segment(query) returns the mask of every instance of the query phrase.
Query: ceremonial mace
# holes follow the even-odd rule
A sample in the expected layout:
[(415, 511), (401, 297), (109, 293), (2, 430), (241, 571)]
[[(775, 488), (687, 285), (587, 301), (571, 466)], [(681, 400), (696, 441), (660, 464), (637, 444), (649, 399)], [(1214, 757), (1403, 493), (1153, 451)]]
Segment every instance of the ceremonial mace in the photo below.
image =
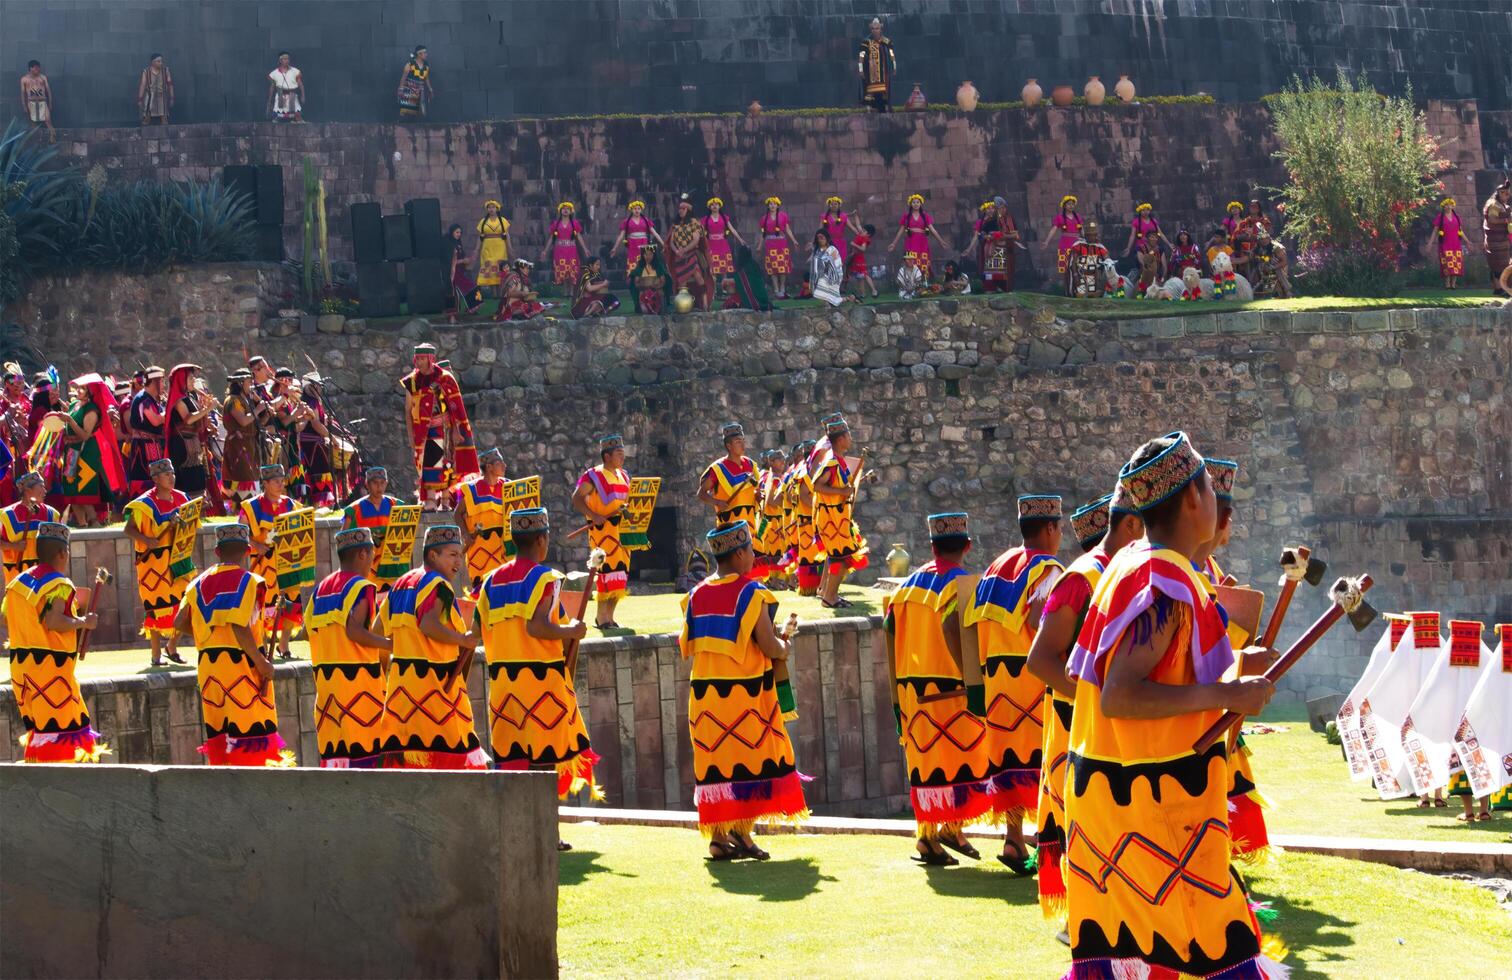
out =
[[(1298, 662), (1305, 653), (1341, 618), (1347, 615), (1356, 633), (1366, 630), (1379, 614), (1363, 597), (1374, 583), (1368, 574), (1355, 579), (1339, 578), (1329, 590), (1330, 606), (1286, 652), (1280, 659), (1264, 672), (1263, 677), (1274, 683)], [(1193, 752), (1204, 753), (1242, 721), (1245, 716), (1238, 711), (1228, 711), (1193, 744)]]
[[(86, 612), (86, 617), (95, 613), (101, 589), (114, 581), (114, 576), (107, 568), (101, 566), (96, 569), (94, 581), (94, 587), (91, 592)], [(84, 630), (78, 640), (77, 647), (77, 658), (82, 661), (85, 657), (93, 630)]]
[[(607, 557), (604, 549), (594, 548), (590, 553), (587, 562), (588, 579), (584, 586), (574, 618), (580, 622), (585, 622), (586, 609), (589, 599), (593, 593), (599, 571)], [(565, 668), (568, 682), (575, 687), (574, 680), (580, 641), (576, 639), (568, 639), (564, 645)]]
[(1281, 591), (1276, 605), (1258, 645), (1268, 648), (1273, 647), (1293, 596), (1300, 581), (1307, 581), (1309, 585), (1316, 586), (1320, 584), (1327, 569), (1326, 563), (1311, 556), (1310, 549), (1304, 546), (1289, 546), (1283, 549), (1279, 562), (1283, 575), (1280, 581)]

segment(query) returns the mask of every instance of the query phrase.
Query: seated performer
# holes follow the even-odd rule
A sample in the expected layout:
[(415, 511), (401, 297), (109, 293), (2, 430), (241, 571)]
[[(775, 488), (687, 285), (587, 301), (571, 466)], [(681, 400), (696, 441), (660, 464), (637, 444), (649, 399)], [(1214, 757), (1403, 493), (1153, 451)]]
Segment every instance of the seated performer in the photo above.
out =
[(482, 578), (505, 561), (504, 525), (505, 515), (503, 501), (506, 466), (499, 448), (492, 448), (478, 455), (482, 473), (465, 481), (456, 488), (458, 501), (453, 515), (463, 532), (467, 556), (467, 575), (471, 590), (475, 594)]
[(1129, 505), (1127, 492), (1120, 485), (1115, 492), (1081, 507), (1070, 516), (1071, 526), (1083, 553), (1056, 579), (1043, 609), (1028, 657), (1028, 669), (1048, 688), (1049, 708), (1043, 712), (1044, 734), (1036, 825), (1038, 829), (1037, 860), (1039, 904), (1044, 917), (1064, 925), (1066, 916), (1064, 796), (1075, 687), (1065, 675), (1066, 664), (1097, 584), (1111, 556), (1143, 535), (1143, 523)]
[(829, 451), (820, 455), (817, 465), (810, 457), (811, 477), (814, 499), (814, 520), (818, 539), (824, 553), (825, 568), (819, 591), (821, 603), (827, 608), (848, 608), (851, 604), (839, 596), (839, 589), (847, 572), (867, 567), (867, 546), (853, 519), (855, 493), (859, 484), (843, 455), (852, 445), (848, 422), (837, 414), (826, 422)]
[(175, 619), (175, 630), (192, 637), (198, 652), (198, 688), (206, 741), (198, 748), (208, 764), (252, 767), (293, 765), (293, 758), (277, 728), (273, 665), (262, 649), (264, 581), (248, 570), (251, 535), (246, 524), (216, 524), (215, 531), (217, 562), (189, 584)]
[(571, 316), (576, 319), (604, 316), (619, 308), (621, 301), (612, 293), (608, 280), (602, 273), (602, 261), (596, 256), (588, 256), (572, 295)]
[[(709, 841), (709, 860), (721, 861), (747, 857), (763, 861), (771, 856), (751, 838), (756, 822), (803, 822), (809, 814), (777, 696), (773, 662), (789, 657), (789, 644), (773, 627), (776, 598), (749, 574), (755, 562), (750, 527), (744, 520), (711, 531), (706, 537), (718, 567), (716, 575), (698, 584), (683, 600), (685, 618), (680, 640), (682, 655), (691, 659), (688, 714), (700, 831)], [(751, 729), (750, 737), (729, 737)]]
[(781, 577), (781, 566), (787, 546), (784, 525), (783, 488), (787, 459), (782, 449), (771, 449), (762, 454), (763, 467), (757, 487), (757, 504), (760, 516), (755, 540), (756, 562), (752, 576), (761, 580)]
[(972, 546), (966, 513), (930, 514), (927, 523), (934, 558), (909, 575), (897, 590), (885, 597), (884, 628), (895, 673), (895, 713), (907, 763), (911, 803), (916, 819), (918, 860), (927, 865), (952, 866), (959, 863), (942, 849), (948, 847), (975, 860), (981, 856), (965, 838), (961, 828), (985, 816), (990, 808), (985, 694), (980, 684), (967, 687), (963, 675), (957, 578), (966, 574), (960, 563)]
[[(604, 797), (593, 781), (593, 767), (599, 758), (591, 748), (565, 655), (566, 641), (581, 640), (586, 634), (586, 624), (567, 617), (560, 603), (561, 574), (544, 564), (549, 546), (549, 514), (544, 508), (520, 508), (511, 513), (510, 522), (516, 557), (488, 573), (479, 590), (477, 614), (487, 658), (491, 745), (496, 769), (505, 771), (548, 770), (557, 773), (557, 789), (560, 800), (587, 787), (594, 800)], [(526, 707), (549, 703), (559, 710), (536, 712)], [(558, 850), (571, 850), (569, 845), (559, 841)]]
[[(385, 493), (388, 483), (387, 468), (380, 466), (368, 466), (364, 475), (365, 495), (344, 508), (343, 529), (364, 528), (370, 530), (375, 548), (381, 553), (384, 538), (389, 525), (393, 506), (400, 501)], [(407, 563), (377, 565), (367, 576), (379, 586), (380, 592), (386, 592), (397, 578), (409, 570)]]
[(42, 524), (59, 522), (59, 513), (55, 508), (45, 503), (46, 481), (39, 472), (24, 472), (15, 478), (15, 488), (21, 499), (0, 511), (0, 558), (3, 562), (4, 582), (8, 582), (37, 561), (36, 534)]
[(285, 495), (286, 474), (282, 465), (262, 465), (259, 473), (262, 492), (241, 504), (239, 522), (249, 527), (253, 571), (264, 585), (263, 600), (268, 606), (261, 611), (266, 629), (276, 633), (278, 657), (291, 660), (290, 634), (304, 620), (301, 590), (296, 586), (280, 591), (274, 558), (277, 517), (296, 510), (295, 502)]
[(599, 441), (601, 464), (585, 471), (577, 482), (571, 504), (591, 525), (588, 530), (589, 548), (603, 550), (606, 558), (599, 572), (596, 589), (596, 627), (601, 628), (619, 628), (613, 617), (618, 601), (627, 594), (630, 554), (620, 540), (620, 525), (629, 494), (630, 475), (624, 470), (625, 453), (623, 438), (618, 433), (602, 437)]
[(321, 768), (382, 768), (384, 760), (381, 748), (385, 731), (385, 678), (393, 642), (373, 629), (378, 603), (376, 584), (367, 576), (373, 565), (375, 549), (371, 530), (362, 527), (338, 531), (333, 542), (340, 568), (319, 582), (312, 597), (309, 625), (315, 692), (314, 720)]
[(1240, 879), (1231, 869), (1225, 742), (1199, 754), (1192, 745), (1225, 709), (1258, 715), (1275, 690), (1264, 678), (1220, 679), (1235, 662), (1220, 609), (1210, 597), (1191, 559), (1214, 532), (1216, 504), (1206, 466), (1183, 432), (1146, 442), (1121, 471), (1120, 479), (1146, 523), (1146, 537), (1115, 554), (1099, 582), (1067, 669), (1076, 686), (1066, 790), (1066, 874), (1073, 976), (1103, 976), (1137, 972), (1279, 978), (1284, 969), (1261, 952), (1260, 931)]
[(528, 320), (537, 316), (546, 309), (546, 305), (538, 301), (538, 294), (531, 286), (530, 276), (533, 264), (523, 258), (515, 258), (506, 270), (501, 268), (500, 305), (493, 319), (497, 321), (512, 320), (517, 321)]
[(468, 689), (468, 676), (478, 639), (461, 617), (452, 585), (465, 563), (460, 527), (434, 524), (425, 531), (422, 566), (402, 575), (386, 598), (382, 617), (384, 634), (392, 639), (393, 647), (387, 673), (385, 711), (389, 719), (383, 750), (388, 756), (385, 765), (392, 768), (439, 769), (487, 769), (490, 761), (476, 734)]
[(738, 421), (722, 425), (721, 432), (726, 456), (711, 462), (701, 474), (697, 498), (714, 510), (717, 524), (726, 524), (741, 520), (755, 526), (758, 502), (757, 495), (761, 472), (753, 460), (745, 455), (746, 442), (742, 425)]
[(80, 631), (96, 629), (97, 614), (83, 611), (78, 591), (65, 573), (70, 564), (69, 530), (64, 524), (41, 521), (32, 535), (36, 561), (8, 581), (0, 606), (9, 634), (10, 679), (24, 732), (20, 737), (24, 761), (55, 763), (96, 762), (107, 749), (93, 729), (76, 676)]
[(134, 542), (137, 587), (144, 609), (143, 633), (150, 641), (152, 667), (160, 666), (165, 647), (168, 660), (181, 666), (187, 663), (176, 652), (176, 633), (173, 622), (186, 586), (195, 571), (191, 555), (183, 568), (172, 567), (170, 560), (174, 533), (178, 525), (179, 510), (190, 499), (174, 487), (175, 473), (171, 459), (159, 458), (146, 465), (155, 486), (125, 505), (123, 533)]
[(1042, 718), (1044, 686), (1025, 666), (1045, 600), (1063, 567), (1056, 558), (1061, 542), (1061, 496), (1036, 494), (1018, 497), (1019, 526), (1024, 544), (1000, 554), (981, 577), (973, 600), (962, 618), (966, 626), (976, 626), (985, 688), (990, 814), (1005, 823), (1005, 841), (999, 860), (1017, 874), (1030, 874), (1033, 866), (1023, 831), (1024, 816), (1037, 807), (1043, 742)]

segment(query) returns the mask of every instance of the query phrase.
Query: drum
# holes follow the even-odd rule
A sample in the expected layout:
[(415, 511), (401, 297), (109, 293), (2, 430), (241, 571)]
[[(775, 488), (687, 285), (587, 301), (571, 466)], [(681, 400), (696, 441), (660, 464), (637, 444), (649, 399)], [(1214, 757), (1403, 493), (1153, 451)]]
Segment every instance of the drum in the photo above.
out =
[(333, 472), (345, 471), (350, 465), (356, 454), (356, 447), (354, 443), (343, 437), (333, 435), (330, 440), (330, 454)]
[(65, 419), (59, 415), (48, 415), (41, 420), (39, 424), (39, 433), (44, 432), (55, 434), (61, 434), (66, 428), (67, 424)]

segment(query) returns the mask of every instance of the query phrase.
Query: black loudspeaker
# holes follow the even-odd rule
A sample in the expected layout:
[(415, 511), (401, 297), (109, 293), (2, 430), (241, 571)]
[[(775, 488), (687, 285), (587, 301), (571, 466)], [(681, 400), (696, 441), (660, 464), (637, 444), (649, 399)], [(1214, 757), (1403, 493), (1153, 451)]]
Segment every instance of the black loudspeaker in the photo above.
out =
[(284, 218), (284, 193), (282, 167), (278, 165), (258, 165), (256, 169), (256, 186), (257, 222), (261, 225), (273, 225), (282, 226)]
[(404, 261), (414, 256), (410, 234), (409, 217), (404, 214), (383, 216), (384, 258), (389, 261)]
[(438, 314), (444, 311), (448, 301), (449, 285), (443, 277), (441, 260), (434, 258), (413, 258), (404, 262), (407, 310), (410, 315)]
[(384, 230), (381, 206), (375, 202), (354, 203), (350, 207), (350, 228), (354, 262), (360, 264), (384, 262)]
[(438, 199), (427, 198), (407, 201), (405, 205), (405, 211), (409, 218), (412, 250), (413, 257), (425, 259), (443, 259), (443, 248), (440, 204)]
[(255, 256), (259, 261), (282, 262), (285, 256), (282, 226), (258, 224), (255, 228), (256, 234), (256, 251)]
[(357, 265), (358, 295), (361, 315), (366, 318), (396, 316), (401, 313), (396, 265), (384, 262), (362, 263)]
[(233, 165), (224, 167), (222, 173), (222, 183), (224, 187), (245, 197), (251, 207), (250, 213), (255, 220), (257, 212), (257, 168), (252, 166)]

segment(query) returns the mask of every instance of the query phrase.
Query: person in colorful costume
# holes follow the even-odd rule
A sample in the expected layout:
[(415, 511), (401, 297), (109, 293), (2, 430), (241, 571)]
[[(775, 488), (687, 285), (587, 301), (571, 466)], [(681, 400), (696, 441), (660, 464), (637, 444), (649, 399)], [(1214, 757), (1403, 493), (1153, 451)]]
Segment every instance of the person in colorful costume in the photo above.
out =
[(318, 584), (312, 597), (309, 620), (312, 667), (315, 687), (314, 721), (321, 768), (381, 768), (386, 758), (381, 751), (387, 723), (385, 712), (385, 677), (393, 647), (392, 641), (374, 629), (379, 600), (376, 584), (369, 577), (375, 553), (375, 542), (370, 528), (360, 527), (338, 531), (333, 542), (339, 567)]
[(9, 634), (10, 679), (24, 732), (20, 738), (24, 761), (57, 763), (96, 762), (107, 749), (93, 729), (76, 676), (80, 631), (96, 629), (97, 615), (84, 611), (78, 591), (65, 572), (70, 563), (69, 528), (53, 521), (43, 521), (34, 532), (35, 563), (8, 580), (0, 606)]
[(636, 313), (644, 315), (659, 315), (670, 311), (672, 306), (673, 284), (672, 276), (661, 256), (661, 247), (651, 244), (643, 247), (640, 258), (629, 277), (632, 299)]
[(1099, 240), (1099, 227), (1097, 221), (1087, 221), (1084, 226), (1083, 237), (1075, 241), (1067, 251), (1067, 265), (1064, 273), (1066, 295), (1078, 298), (1100, 298), (1103, 292), (1104, 264), (1108, 257), (1108, 250)]
[(691, 659), (688, 714), (699, 828), (709, 843), (709, 859), (719, 861), (747, 857), (763, 861), (770, 857), (751, 837), (756, 822), (803, 822), (809, 814), (777, 694), (773, 662), (788, 659), (789, 645), (773, 626), (777, 600), (766, 587), (749, 575), (755, 561), (750, 527), (744, 520), (709, 531), (706, 542), (717, 564), (717, 573), (696, 585), (683, 599), (684, 621), (679, 643), (683, 657)]
[[(550, 521), (545, 508), (521, 508), (510, 513), (511, 537), (515, 544), (514, 558), (489, 572), (479, 589), (477, 615), (487, 660), (491, 744), (495, 769), (506, 771), (545, 770), (556, 772), (559, 799), (588, 788), (592, 799), (603, 800), (603, 793), (594, 783), (593, 768), (600, 758), (592, 751), (566, 658), (566, 641), (580, 641), (586, 634), (586, 624), (565, 614), (559, 596), (564, 575), (544, 564), (549, 549)], [(569, 845), (559, 841), (558, 850), (571, 850)]]
[(782, 203), (780, 198), (774, 195), (767, 198), (765, 202), (766, 210), (759, 224), (762, 239), (763, 271), (770, 278), (772, 294), (775, 298), (787, 299), (786, 278), (793, 270), (792, 249), (799, 244), (791, 229), (789, 216), (781, 209)]
[(430, 80), (431, 69), (428, 63), (428, 51), (424, 45), (416, 45), (403, 67), (396, 92), (400, 120), (422, 119), (426, 114), (429, 102), (435, 97)]
[(401, 379), (415, 465), (418, 473), (419, 499), (431, 510), (442, 509), (448, 492), (454, 483), (478, 472), (478, 462), (472, 429), (455, 375), (438, 363), (435, 345), (423, 342), (413, 349), (413, 370)]
[(601, 464), (584, 471), (575, 487), (571, 505), (589, 522), (589, 549), (601, 549), (606, 556), (598, 575), (596, 590), (596, 625), (600, 628), (617, 628), (613, 613), (619, 601), (627, 594), (630, 555), (620, 538), (620, 525), (629, 494), (630, 475), (624, 469), (625, 453), (623, 437), (617, 433), (599, 439)]
[(1227, 236), (1230, 240), (1238, 233), (1239, 227), (1244, 217), (1245, 207), (1240, 201), (1235, 200), (1228, 203), (1225, 216), (1220, 223)]
[(38, 472), (25, 472), (15, 478), (15, 486), (20, 500), (0, 511), (0, 559), (3, 563), (3, 581), (7, 583), (37, 561), (36, 534), (43, 523), (60, 523), (59, 511), (44, 502), (47, 483)]
[(121, 447), (112, 419), (116, 405), (112, 388), (99, 374), (91, 373), (74, 379), (69, 385), (77, 394), (73, 404), (61, 417), (67, 426), (63, 434), (64, 462), (57, 472), (55, 482), (68, 522), (77, 527), (92, 527), (104, 522), (110, 511), (126, 493), (128, 487)]
[(476, 229), (479, 239), (479, 256), (476, 283), (482, 287), (496, 287), (500, 285), (504, 266), (509, 260), (509, 234), (510, 222), (501, 215), (501, 202), (491, 199), (485, 202), (485, 215), (477, 224)]
[(827, 608), (848, 608), (851, 604), (839, 596), (839, 590), (847, 573), (865, 568), (868, 564), (866, 539), (860, 535), (853, 516), (859, 474), (852, 472), (843, 454), (853, 445), (848, 421), (835, 414), (826, 421), (827, 445), (817, 446), (809, 459), (810, 481), (814, 502), (814, 523), (819, 545), (823, 549), (825, 568), (819, 591), (821, 603)]
[(990, 208), (976, 226), (973, 242), (979, 241), (977, 260), (985, 292), (1011, 292), (1016, 272), (1016, 254), (1021, 236), (1003, 198), (997, 196), (988, 204)]
[[(640, 200), (632, 200), (627, 207), (627, 217), (621, 222), (619, 232), (609, 251), (613, 254), (623, 243), (626, 248), (626, 270), (633, 268), (641, 253), (641, 249), (652, 240), (665, 245), (652, 220), (645, 216), (645, 203)], [(687, 196), (683, 195), (683, 201), (687, 201)], [(687, 204), (691, 211), (691, 202)], [(674, 275), (677, 268), (674, 263)]]
[(1167, 277), (1166, 259), (1155, 233), (1151, 232), (1142, 239), (1135, 256), (1139, 271), (1139, 275), (1135, 287), (1135, 298), (1144, 298), (1149, 287), (1158, 283), (1163, 284)]
[(1137, 206), (1132, 219), (1129, 238), (1126, 244), (1125, 255), (1133, 254), (1138, 246), (1144, 245), (1150, 236), (1154, 234), (1157, 244), (1156, 248), (1163, 251), (1160, 247), (1170, 248), (1171, 244), (1164, 234), (1151, 204), (1144, 201)]
[(125, 464), (130, 493), (138, 495), (152, 489), (153, 483), (148, 466), (155, 460), (164, 456), (164, 446), (161, 434), (164, 426), (166, 406), (162, 403), (165, 373), (162, 368), (154, 365), (144, 369), (142, 388), (132, 396), (127, 406), (125, 424), (121, 427), (130, 431)]
[(711, 307), (713, 292), (713, 281), (708, 272), (703, 226), (692, 214), (693, 205), (687, 193), (680, 196), (677, 206), (677, 219), (671, 227), (664, 243), (667, 263), (674, 290), (688, 290), (698, 309), (706, 310)]
[(743, 520), (755, 527), (760, 500), (758, 496), (762, 475), (754, 460), (745, 455), (746, 442), (743, 427), (739, 422), (730, 422), (722, 426), (721, 433), (726, 456), (710, 463), (701, 474), (699, 482), (698, 500), (710, 506), (714, 511), (716, 524), (721, 525)]
[(864, 229), (861, 223), (859, 212), (846, 213), (843, 209), (843, 200), (840, 196), (832, 195), (825, 200), (825, 211), (820, 220), (819, 228), (827, 233), (831, 242), (840, 253), (843, 263), (849, 265), (850, 255), (846, 240), (847, 234), (863, 235)]
[(728, 239), (732, 237), (742, 245), (747, 245), (734, 226), (732, 220), (723, 213), (723, 200), (715, 195), (706, 201), (707, 215), (699, 220), (705, 232), (705, 242), (710, 276), (717, 281), (722, 277), (733, 274), (735, 270), (733, 249)]
[(1258, 227), (1255, 232), (1256, 238), (1255, 244), (1250, 253), (1250, 273), (1255, 297), (1291, 298), (1291, 289), (1288, 272), (1289, 262), (1285, 248), (1279, 243), (1274, 241), (1267, 227)]
[(505, 516), (503, 502), (506, 468), (502, 453), (498, 448), (492, 448), (479, 455), (481, 474), (461, 484), (456, 488), (458, 500), (454, 517), (463, 532), (467, 556), (467, 574), (471, 589), (475, 593), (483, 577), (505, 562), (504, 522)]
[(771, 449), (762, 454), (763, 466), (757, 488), (757, 503), (759, 518), (754, 544), (757, 559), (751, 575), (759, 580), (781, 577), (782, 564), (787, 545), (784, 524), (784, 480), (787, 463), (786, 455), (779, 449)]
[[(225, 431), (221, 463), (221, 497), (233, 507), (239, 507), (240, 503), (256, 494), (259, 462), (262, 446), (259, 434), (259, 420), (267, 415), (258, 395), (252, 392), (252, 374), (244, 368), (227, 374), (227, 387), (221, 415)], [(133, 401), (133, 413), (137, 403)]]
[(602, 263), (597, 255), (587, 257), (583, 265), (583, 269), (573, 293), (570, 311), (572, 317), (577, 319), (603, 316), (616, 310), (620, 305), (619, 299), (613, 295), (608, 281), (602, 272)]
[(1120, 485), (1115, 492), (1084, 505), (1070, 516), (1072, 530), (1083, 552), (1056, 580), (1046, 601), (1028, 658), (1027, 668), (1047, 687), (1049, 708), (1044, 712), (1044, 737), (1037, 814), (1037, 881), (1040, 909), (1045, 918), (1064, 925), (1066, 917), (1066, 889), (1064, 869), (1066, 822), (1064, 800), (1075, 687), (1066, 674), (1066, 665), (1102, 574), (1113, 554), (1143, 535), (1143, 522), (1129, 505), (1127, 492)]
[[(1213, 273), (1216, 298), (1234, 295), (1237, 291), (1236, 273), (1232, 265), (1235, 253), (1229, 239), (1229, 234), (1223, 227), (1215, 228), (1207, 244), (1206, 257), (1209, 268)], [(1231, 260), (1229, 270), (1219, 273), (1217, 259), (1220, 254), (1225, 255)]]
[(264, 587), (259, 592), (266, 606), (260, 610), (266, 630), (276, 634), (278, 654), (282, 659), (291, 659), (290, 635), (303, 621), (302, 591), (296, 586), (281, 591), (278, 585), (278, 578), (274, 556), (277, 518), (298, 508), (295, 502), (285, 494), (286, 472), (281, 465), (271, 464), (260, 468), (261, 493), (242, 503), (238, 521), (249, 529), (249, 545), (252, 556), (252, 570)]
[(532, 288), (530, 278), (533, 265), (523, 257), (516, 257), (503, 272), (499, 290), (499, 307), (493, 318), (495, 322), (528, 320), (537, 316), (548, 307), (539, 301), (537, 292)]
[(171, 564), (170, 557), (180, 508), (190, 499), (174, 486), (175, 473), (171, 460), (161, 457), (148, 465), (155, 486), (125, 505), (123, 533), (135, 544), (134, 557), (138, 592), (145, 610), (142, 632), (150, 641), (152, 666), (160, 666), (163, 654), (174, 664), (187, 665), (176, 651), (176, 632), (173, 623), (188, 582), (195, 572), (192, 556), (180, 568)]
[(548, 227), (548, 245), (541, 250), (540, 259), (545, 262), (549, 253), (552, 264), (553, 284), (572, 288), (580, 277), (581, 257), (589, 251), (582, 237), (583, 228), (575, 216), (575, 205), (570, 200), (558, 203), (556, 215)]
[(1190, 231), (1182, 227), (1178, 232), (1172, 246), (1168, 266), (1169, 275), (1181, 279), (1188, 268), (1196, 269), (1200, 275), (1204, 269), (1201, 250), (1196, 244)]
[(381, 630), (393, 643), (385, 682), (387, 730), (383, 748), (386, 767), (418, 769), (488, 769), (490, 760), (476, 733), (468, 689), (468, 676), (478, 640), (460, 614), (452, 584), (465, 562), (461, 529), (454, 525), (431, 525), (425, 532), (422, 566), (402, 575), (385, 598), (380, 615)]
[(1498, 295), (1498, 286), (1503, 270), (1512, 265), (1512, 240), (1509, 236), (1509, 225), (1512, 221), (1512, 179), (1504, 179), (1485, 202), (1482, 209), (1483, 246), (1487, 261), (1493, 295)]
[(1249, 201), (1247, 212), (1230, 237), (1230, 241), (1234, 248), (1234, 264), (1237, 271), (1253, 281), (1255, 276), (1251, 261), (1252, 253), (1258, 241), (1259, 233), (1262, 229), (1268, 233), (1272, 231), (1271, 219), (1263, 213), (1263, 205), (1257, 197)]
[(936, 228), (932, 218), (924, 209), (924, 197), (916, 192), (907, 198), (907, 209), (898, 222), (899, 228), (887, 251), (891, 253), (900, 240), (904, 241), (904, 258), (914, 257), (925, 279), (929, 280), (932, 275), (931, 255), (929, 237), (933, 236), (947, 253), (951, 250)]
[(278, 731), (272, 664), (262, 649), (265, 580), (248, 570), (251, 534), (244, 524), (219, 524), (215, 526), (215, 551), (218, 561), (188, 585), (174, 622), (178, 633), (192, 636), (198, 653), (198, 684), (205, 741), (198, 749), (210, 765), (258, 767), (292, 765), (292, 757)]
[(869, 29), (869, 35), (861, 40), (858, 47), (857, 61), (860, 84), (860, 104), (881, 113), (890, 113), (891, 87), (893, 76), (896, 72), (896, 57), (891, 40), (883, 34), (883, 25), (879, 18), (872, 18)]
[(963, 671), (960, 610), (971, 598), (957, 595), (958, 579), (966, 573), (961, 563), (971, 546), (967, 513), (939, 513), (926, 518), (934, 558), (910, 574), (896, 590), (885, 597), (883, 625), (895, 682), (895, 716), (907, 766), (911, 805), (915, 816), (917, 861), (933, 866), (953, 866), (959, 862), (944, 851), (948, 847), (976, 860), (981, 856), (963, 835), (962, 828), (985, 817), (991, 808), (985, 692), (981, 684), (966, 685)]
[(485, 294), (468, 272), (468, 255), (463, 240), (463, 226), (454, 223), (448, 229), (442, 243), (442, 253), (448, 263), (448, 281), (451, 287), (452, 303), (448, 311), (448, 322), (455, 322), (456, 316), (475, 313), (485, 302)]
[(990, 816), (1005, 825), (1004, 847), (998, 859), (1018, 875), (1031, 874), (1033, 865), (1023, 830), (1024, 817), (1037, 808), (1044, 736), (1043, 719), (1044, 684), (1025, 668), (1042, 608), (1063, 567), (1056, 558), (1061, 542), (1062, 497), (1056, 495), (1032, 494), (1018, 497), (1018, 522), (1024, 544), (998, 556), (979, 579), (973, 600), (963, 608), (962, 624), (976, 627), (985, 689)]
[[(1059, 211), (1052, 221), (1052, 236), (1046, 239), (1047, 247), (1054, 245), (1057, 255), (1057, 276), (1066, 282), (1070, 271), (1070, 254), (1073, 246), (1083, 239), (1084, 223), (1077, 210), (1078, 199), (1075, 195), (1067, 194), (1061, 199)], [(1072, 295), (1068, 287), (1067, 295)]]
[(1457, 289), (1459, 279), (1464, 273), (1464, 246), (1469, 240), (1462, 228), (1462, 222), (1455, 209), (1456, 201), (1451, 197), (1446, 197), (1441, 200), (1439, 213), (1435, 215), (1431, 224), (1435, 237), (1441, 278), (1444, 289)]
[[(388, 483), (387, 468), (380, 466), (369, 466), (364, 475), (366, 495), (356, 500), (344, 509), (342, 529), (363, 528), (368, 529), (375, 547), (381, 553), (383, 541), (391, 519), (392, 507), (400, 501), (385, 493)], [(380, 592), (386, 592), (397, 578), (409, 570), (407, 564), (380, 565), (364, 574), (377, 584)]]
[(1066, 789), (1066, 872), (1073, 978), (1133, 975), (1174, 978), (1179, 975), (1280, 978), (1286, 970), (1262, 952), (1260, 930), (1240, 877), (1230, 868), (1226, 744), (1221, 741), (1199, 755), (1191, 746), (1225, 710), (1258, 715), (1275, 691), (1266, 678), (1221, 679), (1236, 661), (1220, 610), (1191, 560), (1216, 529), (1216, 504), (1206, 464), (1183, 432), (1146, 442), (1120, 471), (1120, 479), (1146, 524), (1145, 537), (1114, 554), (1099, 582), (1066, 670), (1076, 685)]
[(805, 596), (816, 596), (823, 573), (825, 553), (815, 525), (815, 502), (809, 465), (809, 456), (817, 446), (814, 440), (805, 440), (796, 447), (793, 461), (790, 466), (785, 499), (792, 515), (790, 526), (790, 564), (796, 563), (796, 581), (799, 594)]

